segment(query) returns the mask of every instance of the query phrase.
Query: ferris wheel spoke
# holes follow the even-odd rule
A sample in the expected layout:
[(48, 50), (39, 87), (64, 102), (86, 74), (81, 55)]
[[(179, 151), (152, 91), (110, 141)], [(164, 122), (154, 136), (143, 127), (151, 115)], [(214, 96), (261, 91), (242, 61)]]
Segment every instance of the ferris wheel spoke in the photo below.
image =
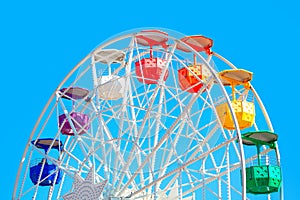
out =
[[(215, 180), (220, 177), (223, 177), (229, 172), (226, 170), (220, 173), (216, 176), (212, 176), (212, 177), (205, 180), (205, 184), (209, 183)], [(202, 187), (202, 184), (198, 184), (200, 185), (195, 186), (191, 189), (185, 192), (184, 195), (186, 195), (193, 192), (194, 191)], [(231, 164), (229, 171), (231, 172), (238, 169), (240, 167), (240, 163), (234, 163), (236, 164)], [(257, 155), (256, 155), (249, 158), (244, 162), (248, 163), (256, 159), (257, 157)], [(262, 155), (266, 154), (271, 150), (269, 149), (268, 149), (264, 151), (263, 150)], [(233, 142), (229, 142), (227, 141), (225, 145), (227, 145)], [(236, 140), (236, 138), (231, 138), (233, 139), (229, 139), (232, 141)]]
[[(121, 151), (116, 147), (120, 145), (114, 145), (116, 144), (112, 143), (114, 151), (116, 154), (118, 159), (115, 160), (115, 164), (116, 166), (118, 162), (121, 165), (119, 166), (123, 166), (125, 165), (124, 156), (121, 152)], [(108, 140), (113, 140), (113, 138), (112, 134), (111, 134), (109, 129), (106, 124), (107, 123), (103, 123), (104, 131), (107, 135)], [(114, 172), (113, 178), (113, 182), (116, 182), (117, 179), (116, 179), (118, 175), (117, 174), (118, 171), (116, 169)], [(124, 176), (125, 174), (128, 178), (129, 177), (131, 176), (129, 171), (125, 171)], [(121, 123), (123, 127), (124, 120), (121, 120), (122, 123)], [(122, 131), (120, 134), (119, 132), (119, 136), (121, 136), (123, 135)], [(136, 185), (133, 187), (137, 187)], [(123, 128), (119, 130), (121, 130), (124, 128), (120, 127)], [(103, 121), (105, 120), (100, 120)], [(124, 152), (125, 154), (125, 151)]]
[[(233, 138), (224, 142), (218, 146), (210, 149), (209, 151), (205, 152), (191, 160), (176, 168), (168, 173), (165, 174), (157, 179), (151, 183), (150, 183), (144, 187), (139, 190), (132, 193), (132, 196), (134, 196), (142, 192), (146, 189), (152, 186), (158, 182), (163, 180), (167, 178), (168, 177), (172, 176), (177, 173), (181, 170), (188, 166), (193, 164), (198, 161), (201, 160), (206, 157), (211, 153), (215, 151), (224, 147), (230, 143), (236, 140), (236, 138)], [(183, 194), (184, 196), (196, 190), (196, 188), (191, 189), (193, 190), (188, 190), (190, 191)], [(238, 168), (238, 167), (239, 166), (235, 167)], [(198, 187), (200, 186), (195, 186)], [(226, 171), (225, 173), (227, 173)]]
[[(124, 172), (128, 171), (128, 167), (129, 167), (131, 162), (132, 162), (134, 156), (132, 156), (136, 153), (135, 150), (135, 144), (132, 148), (131, 152), (129, 154), (127, 162), (124, 165), (122, 170), (120, 170)], [(131, 105), (134, 105), (132, 96), (130, 94), (129, 96), (129, 104), (128, 104), (132, 118), (133, 122), (137, 122), (136, 121), (136, 117), (135, 119), (136, 114), (133, 106), (129, 106)], [(132, 126), (133, 131), (131, 131), (130, 130), (131, 136), (139, 138), (139, 134), (136, 126), (135, 123), (133, 123)], [(120, 179), (119, 186), (118, 184), (117, 188), (120, 188), (123, 179), (125, 174), (122, 174)], [(132, 93), (131, 88), (130, 86), (129, 89), (129, 93)], [(127, 145), (130, 143), (126, 143), (125, 149), (128, 149)], [(126, 151), (123, 152), (126, 153)], [(123, 157), (125, 156), (124, 154)]]
[[(141, 125), (140, 130), (143, 130), (143, 129), (148, 118), (149, 118), (150, 112), (152, 109), (153, 104), (155, 100), (159, 90), (159, 87), (156, 87), (150, 99), (151, 99), (148, 106), (148, 109), (145, 115), (144, 120)], [(124, 169), (124, 170), (128, 170), (127, 169), (129, 165), (132, 161), (133, 155), (132, 157), (132, 152), (134, 152), (134, 148), (133, 148), (130, 153), (128, 164)], [(165, 73), (166, 69), (167, 65), (168, 66), (171, 59), (171, 56), (169, 56), (169, 57), (162, 73), (161, 77), (163, 77)], [(137, 138), (139, 138), (141, 134), (141, 131), (138, 132)], [(175, 49), (175, 45), (172, 49), (173, 52)], [(133, 102), (130, 103), (133, 105)], [(135, 116), (135, 114), (132, 115)], [(121, 179), (123, 179), (122, 177)]]
[[(125, 159), (124, 161), (124, 156), (121, 151), (119, 146), (113, 142), (114, 139), (112, 134), (111, 134), (110, 130), (107, 126), (106, 123), (103, 123), (104, 133), (105, 133), (108, 140), (108, 141), (112, 141), (111, 144), (113, 148), (114, 152), (115, 153), (117, 157), (116, 161), (118, 161), (121, 166), (125, 166), (126, 164)], [(126, 173), (123, 174), (128, 178), (132, 176), (131, 175), (129, 171), (122, 171)], [(117, 179), (117, 171), (116, 170), (114, 177), (114, 181), (116, 177)], [(133, 184), (134, 187), (136, 187), (136, 184)], [(104, 121), (103, 118), (101, 121), (105, 122)], [(103, 144), (98, 144), (101, 145)]]
[[(155, 119), (156, 125), (154, 135), (154, 140), (153, 147), (157, 145), (158, 141), (158, 137), (160, 128), (160, 123), (157, 122), (161, 121), (161, 114), (163, 105), (164, 91), (164, 87), (162, 87), (160, 91), (159, 101), (158, 106), (157, 114)], [(152, 170), (154, 169), (155, 165), (155, 163), (156, 159), (152, 159), (152, 163), (151, 166)], [(152, 178), (154, 177), (150, 176), (149, 182), (152, 182)], [(156, 158), (156, 154), (155, 155), (154, 153), (153, 158)]]
[[(131, 40), (130, 47), (130, 52), (128, 62), (126, 62), (125, 67), (125, 85), (124, 94), (125, 94), (123, 99), (122, 102), (120, 112), (121, 110), (120, 119), (120, 126), (118, 132), (118, 136), (116, 137), (122, 137), (120, 136), (124, 133), (122, 132), (124, 125), (125, 119), (124, 115), (125, 115), (126, 102), (128, 101), (128, 97), (130, 82), (130, 75), (132, 60), (134, 59), (133, 56), (134, 46), (135, 38), (134, 36)], [(114, 177), (115, 179), (115, 174)]]
[[(181, 158), (182, 157), (185, 158), (182, 160), (188, 160), (186, 161), (193, 159), (198, 152), (201, 151), (202, 153), (202, 147), (199, 148), (195, 146), (193, 149), (191, 146), (192, 143), (191, 142), (188, 146), (186, 153), (182, 154)], [(168, 168), (164, 167), (161, 167), (164, 169), (163, 173), (160, 174), (159, 177), (163, 175), (165, 173), (164, 171)], [(167, 160), (169, 160), (165, 163), (170, 163), (170, 155), (172, 154), (169, 154), (169, 156)], [(194, 137), (193, 135), (190, 137)], [(188, 154), (189, 156), (187, 159)], [(211, 132), (214, 133), (214, 131)], [(180, 157), (178, 157), (179, 158), (180, 160)], [(192, 155), (189, 155), (190, 154)], [(215, 163), (214, 164), (215, 166)]]
[[(61, 154), (60, 162), (61, 164), (59, 165), (62, 170), (70, 176), (72, 177), (76, 172), (81, 171), (82, 167), (84, 167), (89, 170), (89, 166), (85, 164), (89, 159), (89, 154), (86, 154), (83, 158), (79, 158), (77, 157), (78, 153), (78, 150), (76, 149), (78, 141), (76, 138), (72, 137), (72, 140), (70, 144), (68, 149), (64, 150), (62, 156)], [(82, 166), (79, 168), (78, 170), (78, 166)], [(91, 165), (91, 163), (88, 164)]]
[[(240, 196), (242, 196), (242, 192), (239, 192), (241, 191), (237, 188), (231, 185), (229, 185), (231, 190), (238, 194)], [(228, 181), (227, 183), (224, 179), (221, 178), (221, 182), (222, 182), (227, 185), (228, 185)], [(249, 200), (249, 198), (246, 198), (246, 200)]]
[[(178, 133), (175, 137), (173, 141), (171, 143), (172, 148), (171, 146), (172, 151), (168, 154), (168, 155), (164, 164), (164, 167), (162, 167), (158, 176), (159, 177), (160, 177), (164, 174), (165, 174), (166, 171), (168, 167), (168, 164), (170, 164), (171, 158), (173, 156), (174, 156), (178, 159), (174, 159), (175, 162), (179, 160), (180, 161), (182, 162), (179, 158), (176, 151), (176, 147), (178, 143), (179, 137), (180, 139), (180, 133), (182, 132), (182, 128), (183, 129), (186, 122), (184, 119), (184, 123), (180, 123), (182, 124), (178, 127)], [(159, 188), (161, 182), (159, 182), (158, 185)]]
[[(152, 151), (145, 159), (145, 161), (149, 161), (147, 160), (154, 156), (153, 155), (160, 147), (166, 140), (167, 139), (169, 138), (171, 131), (173, 131), (176, 125), (177, 125), (181, 118), (182, 118), (185, 116), (189, 109), (196, 100), (200, 93), (194, 95), (192, 99), (191, 99), (189, 103), (186, 107), (185, 109), (178, 117), (173, 123), (167, 131), (163, 136), (156, 146), (152, 148), (154, 149)], [(143, 167), (145, 166), (146, 162), (144, 162), (136, 171), (133, 175), (128, 181), (124, 187), (125, 188), (127, 188), (130, 183), (131, 183)], [(118, 195), (121, 195), (124, 191), (124, 189), (120, 191)]]
[[(32, 157), (33, 151), (33, 147), (30, 147), (29, 152), (30, 152), (28, 156), (26, 167), (25, 172), (25, 174), (28, 174), (29, 167), (30, 165), (30, 161)], [(23, 177), (22, 178), (21, 183), (22, 183), (19, 190), (18, 195), (18, 196), (22, 196), (23, 194), (25, 176)], [(26, 160), (24, 157), (24, 161)]]
[(76, 146), (76, 142), (77, 142), (76, 138), (72, 137), (67, 137), (66, 142), (66, 146), (68, 147), (64, 147), (64, 151), (61, 154), (59, 158), (63, 164), (65, 162), (64, 160), (69, 158), (66, 157), (70, 156), (67, 154), (73, 152)]
[[(77, 171), (77, 167), (75, 166), (71, 166), (76, 164), (72, 163), (70, 166), (69, 162), (62, 165), (61, 164), (61, 168), (68, 174), (71, 174)], [(65, 153), (68, 155), (67, 158), (67, 160), (71, 159), (76, 162), (77, 165), (86, 167), (87, 168), (89, 167), (83, 163), (85, 162), (83, 162), (78, 158), (76, 156), (69, 152)]]
[[(65, 173), (63, 173), (61, 183), (60, 182), (57, 194), (57, 197), (60, 197), (61, 195), (62, 190), (63, 188), (63, 184), (65, 180), (67, 174)], [(70, 160), (70, 157), (69, 157), (66, 162), (66, 164), (67, 166)]]

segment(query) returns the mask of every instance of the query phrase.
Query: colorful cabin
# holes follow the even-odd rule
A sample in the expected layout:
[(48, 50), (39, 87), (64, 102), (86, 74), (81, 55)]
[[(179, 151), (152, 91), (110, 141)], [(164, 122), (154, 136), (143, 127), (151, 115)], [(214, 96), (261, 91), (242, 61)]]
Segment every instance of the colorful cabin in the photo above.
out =
[(274, 192), (278, 192), (280, 188), (282, 179), (281, 170), (280, 166), (274, 165), (270, 165), (268, 162), (264, 163), (261, 162), (260, 148), (262, 145), (266, 145), (273, 149), (277, 148), (276, 147), (275, 142), (277, 141), (278, 135), (272, 132), (268, 131), (260, 131), (256, 132), (248, 132), (242, 135), (242, 141), (244, 145), (256, 145), (257, 149), (258, 159), (258, 165), (251, 166), (246, 168), (246, 192), (254, 194), (269, 194)]
[(76, 133), (80, 135), (86, 133), (89, 129), (90, 128), (89, 123), (89, 116), (83, 113), (73, 112), (67, 117), (67, 115), (65, 114), (60, 115), (58, 119), (59, 123), (59, 127), (61, 131), (62, 134), (67, 135), (73, 135)]
[(209, 70), (207, 69), (205, 65), (197, 64), (199, 65), (191, 65), (186, 68), (182, 68), (178, 70), (178, 73), (179, 85), (181, 89), (191, 93), (197, 93), (202, 87), (204, 83), (210, 75), (211, 75)]
[(98, 88), (98, 94), (101, 99), (110, 100), (116, 100), (123, 97), (124, 96), (125, 88), (125, 78), (123, 77), (117, 76), (111, 75), (113, 76), (103, 76), (99, 78), (98, 79), (98, 83), (99, 81), (100, 85)]
[[(238, 123), (240, 129), (244, 129), (249, 127), (253, 125), (255, 118), (255, 113), (254, 102), (247, 101), (247, 96), (250, 89), (250, 80), (252, 80), (252, 73), (248, 71), (241, 69), (234, 69), (230, 70), (226, 70), (219, 73), (220, 78), (224, 86), (232, 86), (232, 98), (231, 105), (233, 109), (237, 119)], [(224, 128), (231, 130), (235, 129), (234, 121), (229, 108), (227, 102), (216, 106), (217, 113)], [(235, 86), (239, 85), (243, 85), (245, 87), (245, 91), (237, 100), (235, 94)]]
[[(205, 51), (207, 54), (211, 54), (211, 48), (213, 45), (213, 40), (209, 38), (200, 35), (197, 35), (193, 36), (187, 36), (179, 40), (186, 44), (190, 47), (197, 52), (201, 52)], [(176, 47), (178, 49), (185, 52), (191, 52), (192, 50), (185, 45), (181, 43), (178, 43)]]
[[(69, 114), (68, 115), (64, 114), (59, 115), (58, 120), (59, 125), (59, 129), (60, 129), (62, 134), (67, 135), (75, 135), (75, 131), (78, 134), (83, 134), (87, 132), (89, 128), (89, 118), (87, 114), (77, 112), (73, 112)], [(91, 100), (88, 96), (89, 92), (88, 90), (83, 88), (77, 87), (70, 87), (68, 88), (64, 88), (59, 91), (62, 98), (73, 101), (86, 98), (84, 99), (87, 101)]]
[(114, 63), (118, 63), (122, 64), (124, 61), (125, 57), (125, 53), (122, 51), (115, 49), (104, 49), (106, 50), (101, 50), (95, 53), (95, 62), (100, 62), (104, 64), (108, 64), (108, 71), (106, 75), (102, 75), (101, 77), (98, 77), (98, 81), (99, 85), (98, 88), (98, 94), (99, 98), (107, 100), (116, 100), (123, 97), (125, 90), (125, 78), (117, 75), (111, 70), (111, 64)]
[[(41, 159), (40, 159), (38, 163), (35, 163), (30, 166), (29, 174), (30, 172), (30, 178), (33, 184), (37, 184), (40, 186), (52, 186), (55, 184), (59, 184), (62, 178), (62, 174), (60, 168), (59, 170), (55, 164), (49, 164), (45, 158)], [(49, 149), (55, 149), (59, 151), (63, 151), (63, 145), (61, 141), (52, 139), (53, 138), (47, 138), (45, 139), (40, 139), (31, 141), (32, 144), (36, 146), (36, 147), (44, 150), (46, 155)]]
[(42, 149), (47, 153), (50, 147), (50, 149), (55, 149), (59, 151), (62, 151), (63, 149), (63, 145), (61, 141), (56, 139), (55, 141), (53, 138), (45, 138), (43, 139), (39, 139), (31, 141), (31, 145), (32, 144), (37, 147), (37, 148)]
[[(150, 53), (149, 51), (150, 57), (148, 58), (142, 58), (142, 59), (135, 62), (135, 70), (137, 77), (138, 81), (139, 81), (146, 84), (157, 84), (157, 82), (160, 78), (163, 71), (164, 67), (166, 67), (166, 60), (161, 58), (155, 57), (153, 57), (153, 52), (152, 47), (155, 46), (161, 46), (165, 49), (167, 45), (166, 42), (168, 41), (167, 34), (158, 30), (144, 30), (146, 31), (141, 31), (136, 37), (138, 45), (139, 44), (145, 46), (150, 46)], [(168, 70), (167, 69), (164, 75), (163, 79), (165, 82), (169, 74)]]
[[(53, 164), (48, 164), (47, 161), (43, 161), (43, 160), (37, 164), (30, 167), (30, 178), (33, 184), (37, 184), (40, 186), (52, 186), (55, 184), (59, 184), (61, 180), (62, 176), (61, 170), (57, 170), (57, 166)], [(42, 174), (41, 172), (42, 170)]]
[[(209, 70), (205, 65), (201, 64), (197, 64), (196, 57), (195, 53), (194, 56), (194, 64), (180, 69), (178, 71), (179, 87), (180, 85), (181, 89), (191, 93), (196, 93), (202, 88), (203, 84), (207, 82), (208, 77), (212, 76)], [(177, 49), (186, 52), (191, 52), (194, 50), (198, 52), (202, 52), (203, 51), (208, 52), (206, 53), (211, 52), (210, 48), (212, 47), (213, 41), (210, 39), (203, 36), (198, 35), (196, 36), (188, 36), (181, 39), (181, 41), (191, 47), (193, 49), (190, 49), (185, 45), (181, 43), (177, 43)], [(211, 86), (207, 86), (208, 89)]]
[(122, 63), (124, 61), (125, 57), (125, 53), (123, 51), (116, 49), (102, 49), (100, 50), (95, 52), (94, 55), (94, 61), (96, 62), (100, 62), (104, 64), (118, 63)]
[(75, 100), (82, 99), (88, 96), (89, 92), (88, 90), (83, 88), (77, 87), (70, 87), (68, 88), (64, 88), (60, 90), (61, 96), (62, 98), (70, 100)]

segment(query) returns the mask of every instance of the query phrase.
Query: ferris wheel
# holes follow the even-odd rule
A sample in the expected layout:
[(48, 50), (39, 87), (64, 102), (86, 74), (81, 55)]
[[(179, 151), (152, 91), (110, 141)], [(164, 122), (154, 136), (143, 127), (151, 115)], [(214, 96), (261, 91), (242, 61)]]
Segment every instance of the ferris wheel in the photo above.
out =
[(242, 68), (238, 68), (213, 50), (213, 40), (200, 35), (187, 36), (167, 29), (137, 29), (127, 33), (123, 33), (102, 43), (75, 66), (59, 85), (47, 103), (33, 129), (21, 160), (13, 193), (13, 199), (89, 199), (122, 200), (127, 199), (152, 200), (242, 199), (283, 199), (282, 179), (277, 141), (278, 136), (274, 131), (267, 112), (257, 92), (251, 84), (253, 73)]

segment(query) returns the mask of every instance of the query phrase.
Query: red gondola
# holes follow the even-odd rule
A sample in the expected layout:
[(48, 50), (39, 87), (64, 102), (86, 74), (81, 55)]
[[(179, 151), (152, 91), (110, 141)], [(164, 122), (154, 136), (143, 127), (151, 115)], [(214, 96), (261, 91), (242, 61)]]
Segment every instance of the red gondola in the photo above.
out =
[[(158, 30), (145, 30), (147, 31), (142, 31), (136, 36), (137, 40), (137, 43), (144, 46), (150, 46), (150, 57), (148, 58), (144, 58), (136, 62), (135, 65), (136, 74), (139, 81), (146, 84), (157, 84), (157, 82), (160, 78), (160, 77), (163, 72), (164, 67), (166, 67), (166, 60), (161, 58), (155, 57), (153, 57), (153, 52), (152, 47), (155, 46), (161, 46), (165, 49), (167, 45), (166, 42), (168, 41), (167, 34)], [(169, 73), (167, 69), (164, 75), (163, 80), (165, 81), (167, 78)]]

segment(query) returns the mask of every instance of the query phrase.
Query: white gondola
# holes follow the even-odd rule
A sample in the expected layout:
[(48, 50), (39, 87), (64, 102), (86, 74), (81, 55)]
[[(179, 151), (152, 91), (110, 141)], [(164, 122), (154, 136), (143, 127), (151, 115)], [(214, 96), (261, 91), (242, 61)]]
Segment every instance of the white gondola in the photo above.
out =
[(103, 75), (97, 78), (98, 84), (99, 84), (98, 89), (98, 94), (99, 98), (107, 100), (116, 100), (123, 97), (125, 86), (125, 78), (126, 77), (117, 75), (118, 72), (112, 72), (111, 65), (113, 63), (120, 63), (120, 68), (125, 65), (124, 64), (125, 52), (115, 49), (103, 49), (97, 52), (96, 52), (94, 57), (95, 61), (96, 62), (100, 62), (108, 65), (108, 74)]
[(116, 100), (123, 97), (125, 86), (125, 79), (126, 78), (115, 75), (110, 75), (106, 76), (103, 76), (99, 78), (98, 79), (98, 83), (99, 81), (100, 85), (98, 88), (98, 92), (99, 98), (107, 100)]

